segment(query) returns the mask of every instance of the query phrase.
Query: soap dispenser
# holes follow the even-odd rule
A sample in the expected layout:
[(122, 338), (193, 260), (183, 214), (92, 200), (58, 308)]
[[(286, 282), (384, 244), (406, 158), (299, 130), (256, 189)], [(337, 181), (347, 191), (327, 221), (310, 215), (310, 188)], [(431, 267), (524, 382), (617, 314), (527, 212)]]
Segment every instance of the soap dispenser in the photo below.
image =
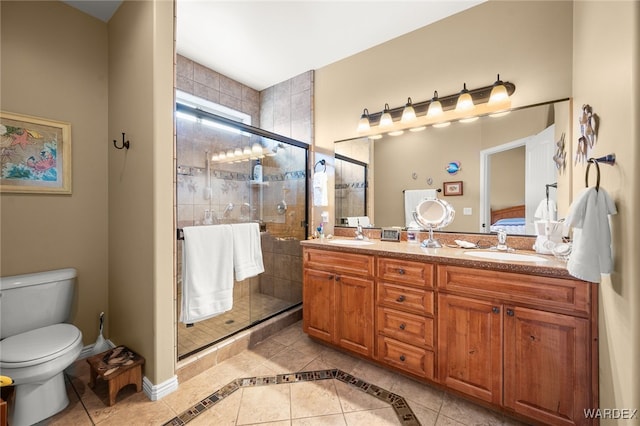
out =
[(257, 160), (257, 161), (253, 169), (253, 180), (258, 182), (262, 182), (263, 178), (263, 174), (262, 167), (260, 160)]

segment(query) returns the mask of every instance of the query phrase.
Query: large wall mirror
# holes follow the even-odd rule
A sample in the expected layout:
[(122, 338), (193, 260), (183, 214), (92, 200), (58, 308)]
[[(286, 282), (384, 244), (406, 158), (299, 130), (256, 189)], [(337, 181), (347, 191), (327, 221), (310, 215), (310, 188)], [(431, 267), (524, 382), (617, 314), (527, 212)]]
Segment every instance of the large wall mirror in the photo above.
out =
[[(492, 214), (497, 221), (502, 211), (508, 217), (522, 216), (524, 222), (516, 234), (535, 235), (533, 224), (542, 202), (547, 200), (558, 207), (558, 217), (563, 217), (563, 209), (570, 204), (569, 193), (563, 185), (568, 186), (567, 171), (553, 159), (562, 147), (562, 137), (569, 141), (570, 119), (570, 99), (517, 108), (502, 117), (482, 117), (471, 123), (456, 122), (445, 128), (430, 127), (420, 132), (406, 131), (400, 136), (384, 135), (381, 139), (359, 138), (335, 142), (336, 162), (336, 226), (348, 225), (348, 217), (365, 215), (373, 227), (408, 227), (408, 209), (422, 200), (410, 200), (409, 194), (420, 193), (414, 190), (438, 189), (437, 196), (449, 202), (456, 211), (456, 218), (445, 231), (470, 233), (491, 232)], [(363, 192), (351, 176), (361, 176), (362, 171), (366, 173)], [(571, 164), (570, 151), (567, 141), (566, 156), (567, 169)], [(446, 194), (442, 191), (445, 184), (455, 190)], [(450, 166), (451, 162), (459, 165), (459, 169), (455, 174)], [(343, 175), (337, 171), (342, 168), (351, 172)], [(362, 170), (351, 171), (360, 162)], [(345, 164), (352, 158), (356, 163)]]

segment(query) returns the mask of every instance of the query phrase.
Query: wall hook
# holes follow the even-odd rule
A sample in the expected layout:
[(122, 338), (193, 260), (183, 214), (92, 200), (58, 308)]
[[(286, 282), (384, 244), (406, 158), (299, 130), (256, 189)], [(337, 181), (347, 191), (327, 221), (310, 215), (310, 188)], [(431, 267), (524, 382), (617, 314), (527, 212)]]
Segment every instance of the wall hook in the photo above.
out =
[(122, 146), (118, 146), (116, 140), (113, 140), (114, 147), (118, 149), (122, 149), (124, 148), (129, 149), (130, 145), (130, 143), (127, 139), (125, 142), (125, 134), (123, 131), (122, 136)]

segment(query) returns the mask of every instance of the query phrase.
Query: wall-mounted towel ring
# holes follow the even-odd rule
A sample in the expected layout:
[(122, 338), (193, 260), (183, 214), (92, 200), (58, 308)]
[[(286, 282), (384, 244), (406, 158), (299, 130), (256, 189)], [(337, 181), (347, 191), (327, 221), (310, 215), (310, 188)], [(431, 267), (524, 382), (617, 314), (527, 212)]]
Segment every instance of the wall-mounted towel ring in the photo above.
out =
[(599, 189), (600, 183), (600, 174), (599, 163), (602, 163), (611, 165), (615, 165), (615, 154), (611, 154), (598, 158), (589, 158), (587, 162), (587, 167), (585, 177), (585, 183), (586, 187), (589, 187), (589, 169), (591, 164), (595, 164), (596, 168), (596, 191), (600, 190)]
[(315, 163), (314, 168), (314, 172), (318, 172), (317, 171), (318, 164), (319, 165), (323, 166), (323, 171), (326, 172), (326, 161), (323, 159)]

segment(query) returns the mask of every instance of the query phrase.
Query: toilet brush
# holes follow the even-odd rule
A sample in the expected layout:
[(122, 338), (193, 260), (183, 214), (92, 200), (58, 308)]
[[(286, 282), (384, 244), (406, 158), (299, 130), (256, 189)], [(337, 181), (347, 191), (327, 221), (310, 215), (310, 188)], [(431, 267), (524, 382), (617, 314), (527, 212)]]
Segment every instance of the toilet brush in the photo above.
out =
[(111, 348), (105, 340), (103, 336), (103, 332), (104, 312), (101, 312), (99, 318), (99, 335), (92, 349), (92, 354), (98, 354), (107, 350)]

